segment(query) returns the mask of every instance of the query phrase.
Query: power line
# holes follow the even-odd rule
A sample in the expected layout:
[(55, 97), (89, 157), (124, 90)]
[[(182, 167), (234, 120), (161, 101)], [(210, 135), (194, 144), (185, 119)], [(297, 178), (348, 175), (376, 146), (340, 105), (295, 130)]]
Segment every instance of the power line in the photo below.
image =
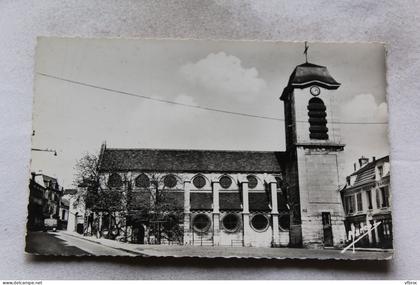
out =
[[(39, 75), (70, 83), (92, 88), (98, 89), (114, 93), (117, 93), (133, 97), (165, 103), (204, 110), (228, 114), (254, 118), (270, 120), (279, 121), (284, 121), (284, 119), (273, 117), (258, 115), (251, 114), (233, 111), (219, 109), (203, 106), (189, 104), (162, 99), (152, 97), (118, 90), (87, 83), (64, 78), (44, 73), (37, 72)], [(332, 122), (338, 124), (353, 124), (366, 125), (370, 124), (374, 125), (387, 124), (387, 122)], [(307, 121), (297, 121), (295, 122), (307, 123)]]

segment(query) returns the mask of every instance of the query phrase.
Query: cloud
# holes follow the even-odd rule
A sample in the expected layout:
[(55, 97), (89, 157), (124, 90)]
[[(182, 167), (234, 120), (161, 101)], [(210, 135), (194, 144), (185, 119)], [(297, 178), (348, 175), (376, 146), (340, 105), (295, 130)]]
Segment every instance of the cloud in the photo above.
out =
[(349, 101), (344, 103), (341, 108), (341, 121), (346, 122), (359, 122), (363, 124), (341, 124), (341, 133), (343, 141), (346, 145), (344, 152), (346, 162), (345, 167), (345, 175), (351, 174), (353, 168), (353, 163), (362, 156), (369, 157), (375, 156), (378, 158), (383, 156), (389, 154), (388, 131), (388, 124), (364, 124), (362, 123), (383, 122), (387, 122), (388, 118), (387, 103), (383, 102), (378, 104), (372, 94), (360, 94), (355, 96)]
[(388, 104), (384, 102), (378, 105), (375, 101), (374, 95), (370, 94), (358, 94), (351, 100), (343, 105), (341, 109), (341, 116), (343, 121), (369, 122), (387, 122), (388, 116), (387, 105)]
[(212, 53), (205, 58), (200, 60), (195, 63), (190, 63), (183, 65), (180, 69), (180, 73), (190, 82), (210, 90), (233, 95), (242, 94), (248, 99), (256, 96), (255, 95), (266, 87), (266, 83), (263, 79), (259, 78), (259, 74), (257, 68), (244, 68), (241, 64), (241, 60), (234, 56), (222, 52), (216, 54)]

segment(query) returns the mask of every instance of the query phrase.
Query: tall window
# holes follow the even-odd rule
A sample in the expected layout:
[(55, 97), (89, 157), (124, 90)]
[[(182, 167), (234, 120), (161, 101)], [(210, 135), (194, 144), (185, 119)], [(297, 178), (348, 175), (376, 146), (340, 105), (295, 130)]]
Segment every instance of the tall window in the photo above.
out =
[(315, 97), (310, 99), (307, 107), (308, 111), (309, 120), (310, 126), (309, 130), (310, 132), (310, 138), (313, 139), (324, 140), (328, 140), (328, 128), (326, 127), (327, 121), (326, 116), (327, 118), (326, 108), (324, 102), (319, 98)]
[(356, 197), (357, 201), (357, 211), (363, 211), (362, 197), (362, 193), (357, 193)]
[(383, 166), (378, 166), (378, 173), (380, 179), (383, 175)]
[(380, 209), (381, 205), (380, 190), (378, 189), (377, 188), (375, 192), (376, 194), (376, 203), (378, 209), (379, 207)]
[(354, 197), (352, 194), (351, 196), (347, 196), (345, 197), (346, 205), (346, 210), (348, 214), (349, 214), (353, 213), (355, 209), (355, 204)]
[(368, 209), (372, 209), (373, 208), (372, 203), (372, 199), (371, 192), (372, 191), (368, 190), (366, 192), (368, 204)]
[(382, 199), (382, 207), (389, 207), (389, 193), (387, 185), (386, 187), (384, 187), (380, 188)]

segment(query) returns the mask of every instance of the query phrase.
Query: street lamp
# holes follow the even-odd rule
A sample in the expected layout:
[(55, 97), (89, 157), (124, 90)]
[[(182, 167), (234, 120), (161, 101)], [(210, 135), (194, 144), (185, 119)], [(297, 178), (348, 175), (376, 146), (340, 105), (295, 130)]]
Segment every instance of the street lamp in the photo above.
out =
[[(52, 149), (45, 149), (33, 148), (30, 150), (35, 151), (40, 151), (49, 152), (53, 152), (55, 157), (56, 155), (57, 157), (57, 153), (56, 150)], [(33, 136), (35, 136), (35, 130), (33, 130), (32, 135)]]
[(56, 150), (52, 149), (45, 149), (33, 148), (30, 150), (34, 151), (38, 151), (51, 152), (55, 155), (53, 156), (57, 156), (57, 154)]

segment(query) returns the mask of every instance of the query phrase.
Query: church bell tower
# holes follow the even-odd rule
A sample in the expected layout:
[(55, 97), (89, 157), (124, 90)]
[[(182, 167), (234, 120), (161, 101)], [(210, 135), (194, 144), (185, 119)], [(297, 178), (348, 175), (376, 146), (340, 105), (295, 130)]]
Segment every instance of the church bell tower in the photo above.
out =
[(325, 66), (315, 65), (306, 61), (306, 63), (296, 66), (280, 98), (284, 103), (286, 139), (286, 152), (289, 162), (286, 168), (286, 180), (288, 184), (289, 203), (291, 212), (290, 246), (297, 247), (317, 248), (338, 246), (342, 245), (345, 237), (344, 216), (340, 195), (340, 187), (343, 162), (342, 153), (345, 145), (341, 142), (339, 119), (339, 99), (335, 93), (341, 84), (334, 79)]

